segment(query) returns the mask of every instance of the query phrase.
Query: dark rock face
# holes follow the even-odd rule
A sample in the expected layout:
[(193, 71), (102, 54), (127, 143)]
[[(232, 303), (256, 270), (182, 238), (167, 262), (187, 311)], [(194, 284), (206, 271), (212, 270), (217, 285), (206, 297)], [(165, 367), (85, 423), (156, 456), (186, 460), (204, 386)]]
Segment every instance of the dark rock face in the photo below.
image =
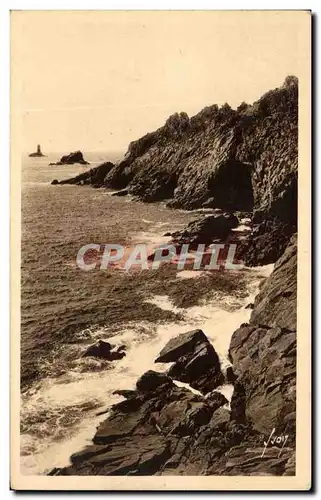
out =
[(177, 361), (180, 357), (184, 356), (193, 352), (197, 344), (207, 343), (208, 339), (202, 330), (199, 329), (183, 333), (174, 338), (170, 340), (162, 350), (156, 359), (155, 362), (165, 363)]
[(221, 372), (219, 357), (202, 330), (195, 330), (181, 335), (169, 341), (156, 360), (156, 362), (176, 362), (169, 368), (168, 375), (173, 379), (190, 384), (194, 388), (206, 394), (217, 387), (223, 382), (224, 378)]
[(251, 323), (256, 324), (285, 328), (292, 331), (296, 330), (297, 292), (297, 233), (291, 239), (289, 244), (281, 258), (276, 263), (272, 275), (265, 281), (261, 287), (260, 292), (255, 299), (254, 306), (251, 316)]
[(76, 177), (60, 181), (54, 180), (51, 184), (61, 184), (61, 185), (65, 184), (86, 185), (91, 185), (95, 187), (102, 187), (104, 184), (104, 180), (107, 174), (114, 166), (114, 164), (110, 162), (106, 162), (101, 165), (97, 167), (93, 168), (88, 171), (76, 176)]
[(169, 118), (163, 127), (130, 144), (125, 158), (107, 175), (106, 184), (116, 189), (128, 187), (129, 191), (145, 201), (152, 201), (171, 198), (171, 206), (190, 209), (204, 206), (219, 207), (229, 211), (261, 209), (267, 214), (272, 214), (282, 218), (286, 212), (291, 197), (295, 191), (297, 166), (297, 138), (298, 86), (297, 80), (293, 78), (293, 84), (289, 85), (287, 80), (283, 86), (267, 93), (251, 106), (240, 107), (235, 112), (227, 105), (220, 107), (214, 105), (206, 108), (190, 119), (185, 113), (175, 114)]
[(251, 423), (256, 430), (268, 435), (274, 427), (277, 432), (291, 435), (290, 442), (295, 440), (296, 379), (296, 284), (297, 276), (296, 253), (296, 236), (292, 237), (290, 244), (283, 255), (276, 264), (271, 276), (265, 280), (256, 299), (249, 324), (239, 328), (232, 336), (229, 352), (235, 373), (238, 377), (231, 405), (238, 420), (243, 419)]
[(292, 236), (296, 231), (296, 223), (292, 222), (282, 222), (276, 218), (266, 220), (254, 226), (252, 232), (247, 239), (239, 244), (237, 248), (237, 257), (245, 262), (246, 265), (251, 266), (271, 264), (277, 261), (283, 254)]
[(233, 214), (224, 214), (207, 215), (189, 223), (183, 231), (176, 232), (171, 235), (175, 243), (182, 244), (187, 243), (195, 247), (199, 244), (209, 244), (213, 242), (216, 237), (220, 240), (225, 239), (232, 229), (238, 226), (238, 218)]
[(90, 164), (88, 162), (84, 160), (82, 152), (80, 150), (72, 152), (70, 154), (62, 156), (60, 160), (56, 163), (50, 163), (50, 165), (56, 165), (73, 164), (77, 163), (85, 165), (86, 165)]
[(100, 339), (97, 343), (89, 347), (84, 354), (84, 358), (89, 356), (101, 358), (111, 361), (121, 359), (127, 354), (124, 351), (122, 346), (114, 351), (114, 347), (108, 342), (101, 340)]
[(141, 376), (139, 380), (137, 381), (136, 386), (138, 391), (145, 392), (153, 391), (159, 387), (170, 386), (174, 385), (172, 381), (167, 375), (150, 370)]

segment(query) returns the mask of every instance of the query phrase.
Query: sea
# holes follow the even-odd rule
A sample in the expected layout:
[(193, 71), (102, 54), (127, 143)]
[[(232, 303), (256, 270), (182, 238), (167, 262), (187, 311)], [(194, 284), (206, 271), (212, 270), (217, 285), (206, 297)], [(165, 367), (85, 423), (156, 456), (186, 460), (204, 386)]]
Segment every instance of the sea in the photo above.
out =
[[(49, 166), (50, 162), (57, 161), (63, 153), (53, 153), (41, 158), (30, 158), (24, 154), (22, 162), (21, 208), (21, 405), (20, 423), (21, 433), (21, 473), (28, 475), (45, 475), (53, 468), (67, 465), (71, 454), (90, 444), (98, 424), (107, 417), (110, 407), (123, 398), (113, 392), (122, 389), (133, 389), (138, 378), (149, 369), (165, 371), (169, 365), (155, 364), (154, 360), (169, 339), (181, 333), (200, 327), (213, 344), (220, 357), (223, 368), (229, 365), (228, 350), (231, 337), (240, 324), (249, 320), (251, 309), (247, 306), (252, 303), (262, 280), (271, 273), (273, 266), (217, 271), (178, 270), (174, 265), (163, 265), (157, 270), (125, 270), (116, 266), (85, 271), (77, 266), (76, 259), (79, 249), (85, 244), (121, 244), (130, 251), (137, 243), (144, 243), (152, 248), (167, 241), (165, 234), (182, 228), (199, 215), (199, 211), (174, 210), (166, 207), (166, 203), (143, 203), (128, 197), (111, 196), (113, 192), (106, 189), (95, 189), (89, 186), (51, 185), (53, 179), (62, 180), (76, 175), (105, 161), (118, 161), (122, 154), (103, 152), (83, 152), (90, 165)], [(83, 356), (88, 346), (101, 339), (107, 340), (116, 347), (124, 346), (126, 357), (112, 362)], [(233, 389), (229, 384), (217, 388), (230, 400)], [(247, 230), (242, 223), (238, 229)]]

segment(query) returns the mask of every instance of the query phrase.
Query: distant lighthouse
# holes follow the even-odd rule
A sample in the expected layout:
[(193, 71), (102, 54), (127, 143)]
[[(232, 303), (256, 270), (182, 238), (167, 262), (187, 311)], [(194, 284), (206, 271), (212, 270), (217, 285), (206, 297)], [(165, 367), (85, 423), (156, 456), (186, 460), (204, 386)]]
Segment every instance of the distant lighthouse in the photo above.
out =
[(41, 147), (39, 143), (37, 146), (37, 151), (34, 153), (29, 154), (29, 157), (41, 157), (45, 156), (41, 151)]

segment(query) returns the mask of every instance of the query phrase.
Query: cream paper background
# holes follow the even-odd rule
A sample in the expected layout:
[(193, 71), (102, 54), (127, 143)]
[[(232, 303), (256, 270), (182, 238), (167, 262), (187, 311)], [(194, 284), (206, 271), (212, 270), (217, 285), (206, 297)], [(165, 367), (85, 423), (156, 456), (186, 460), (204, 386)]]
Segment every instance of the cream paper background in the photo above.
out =
[[(305, 490), (310, 488), (311, 481), (311, 293), (311, 112), (311, 14), (307, 11), (109, 11), (11, 11), (11, 18), (11, 488), (20, 490), (194, 490)], [(103, 19), (115, 24), (121, 19), (129, 24), (143, 20), (157, 24), (161, 15), (162, 22), (190, 23), (196, 30), (192, 20), (198, 15), (197, 29), (201, 29), (202, 21), (207, 22), (210, 16), (218, 23), (223, 22), (228, 16), (229, 22), (237, 26), (245, 20), (251, 30), (259, 30), (268, 23), (271, 30), (275, 29), (276, 36), (282, 29), (285, 34), (288, 26), (297, 28), (297, 45), (293, 49), (296, 60), (296, 75), (299, 79), (299, 222), (298, 265), (297, 408), (296, 477), (220, 476), (194, 476), (88, 477), (23, 476), (20, 472), (20, 432), (19, 428), (20, 400), (20, 246), (21, 202), (20, 198), (21, 184), (21, 155), (24, 150), (27, 131), (23, 113), (24, 105), (23, 100), (24, 92), (22, 75), (28, 74), (29, 82), (35, 81), (39, 76), (31, 66), (29, 75), (21, 48), (24, 44), (24, 26), (36, 23), (45, 31), (51, 16), (56, 16), (64, 23), (72, 23), (76, 14), (78, 21), (90, 21), (99, 25)], [(53, 37), (52, 44), (66, 43), (58, 37)], [(169, 54), (171, 49), (170, 42), (164, 39), (164, 44), (168, 43)], [(279, 50), (275, 35), (275, 53)], [(117, 60), (117, 46), (113, 55)], [(154, 58), (158, 55), (151, 53), (149, 57)], [(213, 73), (219, 69), (213, 65)], [(126, 97), (122, 104), (126, 107)], [(231, 78), (238, 78), (234, 73)], [(206, 72), (207, 80), (210, 73)]]

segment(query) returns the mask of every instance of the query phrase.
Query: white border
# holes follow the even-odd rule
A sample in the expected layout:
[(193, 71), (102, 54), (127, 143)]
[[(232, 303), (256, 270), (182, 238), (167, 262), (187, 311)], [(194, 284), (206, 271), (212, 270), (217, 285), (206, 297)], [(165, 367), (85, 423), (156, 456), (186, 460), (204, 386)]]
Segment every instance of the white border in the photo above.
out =
[[(9, 406), (9, 354), (9, 295), (8, 291), (9, 285), (9, 154), (9, 16), (9, 10), (23, 10), (27, 9), (52, 10), (115, 9), (154, 9), (163, 10), (226, 9), (265, 9), (310, 9), (318, 15), (320, 3), (315, 0), (310, 2), (281, 0), (275, 1), (247, 1), (241, 2), (229, 0), (215, 2), (207, 0), (190, 1), (166, 0), (149, 2), (116, 0), (112, 1), (102, 0), (81, 1), (61, 0), (47, 0), (45, 4), (42, 0), (24, 1), (20, 0), (12, 1), (2, 0), (0, 8), (1, 76), (0, 80), (1, 88), (0, 99), (2, 100), (0, 118), (1, 163), (0, 204), (2, 239), (0, 250), (1, 262), (3, 263), (0, 283), (2, 314), (1, 330), (3, 334), (2, 345), (1, 375), (2, 387), (1, 401), (2, 405), (1, 420), (2, 424), (1, 429), (2, 434), (1, 447), (1, 498), (7, 498), (13, 494), (8, 490), (9, 482), (9, 462), (8, 458), (9, 448), (8, 415), (7, 410)], [(314, 50), (320, 54), (320, 44), (317, 36)], [(315, 111), (315, 122), (320, 116), (320, 106), (318, 102), (318, 107)], [(316, 133), (315, 144), (320, 144), (320, 134)], [(316, 179), (318, 188), (320, 188), (320, 174)], [(315, 157), (315, 171), (320, 168)], [(319, 463), (318, 468), (315, 472), (315, 479), (319, 476)], [(321, 222), (317, 221), (316, 229), (320, 229)], [(320, 265), (318, 271), (318, 282), (320, 278)], [(59, 493), (60, 497), (65, 497), (66, 493)], [(38, 499), (46, 494), (37, 494)], [(320, 445), (320, 433), (318, 433), (319, 438), (317, 444)], [(317, 81), (317, 68), (315, 68), (316, 80)], [(133, 498), (139, 494), (131, 494)], [(317, 86), (315, 81), (315, 91), (317, 91)], [(255, 496), (262, 497), (263, 493)], [(318, 303), (315, 310), (319, 310)], [(319, 386), (316, 380), (315, 387)]]

